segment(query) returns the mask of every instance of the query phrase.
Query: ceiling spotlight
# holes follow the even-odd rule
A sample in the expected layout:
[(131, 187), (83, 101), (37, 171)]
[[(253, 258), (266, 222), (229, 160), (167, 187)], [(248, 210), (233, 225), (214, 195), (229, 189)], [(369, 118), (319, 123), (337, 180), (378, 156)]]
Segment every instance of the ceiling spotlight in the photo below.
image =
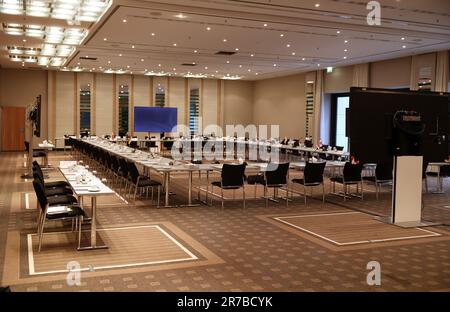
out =
[(123, 19), (122, 22), (125, 23), (128, 21), (125, 19)]
[(252, 57), (254, 57), (254, 54), (249, 55)]
[(112, 61), (108, 60), (108, 64), (112, 63), (110, 62)]
[(155, 36), (155, 33), (151, 33), (151, 36)]
[(343, 59), (347, 59), (347, 56), (344, 56)]
[(175, 17), (182, 19), (187, 17), (181, 13), (177, 14), (179, 15), (175, 15)]
[(24, 39), (21, 41), (25, 42), (28, 40)]
[(161, 64), (158, 64), (158, 67), (161, 67)]
[(316, 65), (319, 67), (322, 65), (318, 64)]
[(173, 43), (173, 46), (177, 46), (177, 43)]
[(239, 65), (239, 68), (242, 68), (242, 65)]
[(321, 4), (317, 3), (315, 5), (316, 8), (320, 7), (320, 5)]
[(251, 72), (251, 69), (248, 69), (248, 72)]
[(285, 46), (289, 48), (289, 47), (292, 45), (288, 44)]
[(255, 75), (258, 75), (260, 73), (255, 73)]
[(218, 70), (216, 70), (215, 73), (218, 73)]
[(194, 50), (194, 53), (198, 53), (198, 50)]
[(349, 49), (344, 49), (344, 52), (347, 52), (348, 50)]
[(302, 61), (305, 61), (307, 59), (303, 58), (302, 57)]
[(404, 41), (405, 39), (405, 37), (402, 37), (401, 40)]
[(103, 38), (104, 41), (107, 41), (107, 38)]
[(264, 23), (263, 26), (266, 27), (269, 25), (266, 23)]
[(294, 52), (290, 53), (294, 56), (297, 54)]
[(406, 47), (406, 45), (403, 45), (402, 48), (405, 49)]
[(131, 48), (134, 49), (135, 47), (136, 46), (132, 45)]
[(345, 40), (344, 43), (348, 43), (348, 40)]
[(128, 66), (127, 64), (127, 68), (130, 68), (129, 64)]
[(223, 42), (227, 42), (227, 39), (223, 39)]
[(342, 32), (339, 30), (335, 33), (340, 34)]
[(205, 66), (204, 69), (207, 70), (208, 68), (209, 67)]
[(229, 64), (230, 62), (231, 61), (227, 60), (226, 63)]
[(173, 71), (176, 71), (176, 68), (173, 68)]
[(239, 48), (235, 48), (235, 51), (239, 51)]
[(141, 62), (145, 61), (143, 60), (145, 59), (141, 59)]
[(122, 55), (123, 54), (119, 54), (120, 58)]
[(284, 34), (280, 34), (280, 37), (284, 37)]
[(211, 30), (211, 27), (207, 26), (209, 27), (206, 27), (206, 30), (209, 31)]
[(273, 64), (274, 67), (278, 66), (276, 65), (278, 64)]

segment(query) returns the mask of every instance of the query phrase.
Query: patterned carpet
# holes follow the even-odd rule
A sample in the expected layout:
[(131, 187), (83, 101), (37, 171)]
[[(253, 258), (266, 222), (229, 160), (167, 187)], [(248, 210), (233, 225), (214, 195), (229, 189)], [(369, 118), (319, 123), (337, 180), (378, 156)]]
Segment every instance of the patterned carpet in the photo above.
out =
[[(263, 199), (252, 200), (253, 190), (250, 186), (247, 208), (243, 209), (240, 201), (226, 203), (226, 207), (223, 211), (218, 200), (211, 206), (168, 208), (157, 208), (141, 201), (135, 206), (117, 200), (115, 205), (105, 205), (98, 208), (98, 220), (100, 227), (140, 225), (166, 223), (171, 225), (184, 245), (195, 250), (205, 248), (221, 260), (211, 263), (182, 265), (178, 267), (145, 266), (137, 268), (119, 268), (107, 271), (81, 272), (81, 286), (68, 286), (64, 274), (51, 274), (33, 278), (26, 274), (28, 265), (26, 240), (20, 238), (35, 232), (36, 222), (35, 201), (30, 181), (21, 181), (20, 176), (23, 172), (23, 155), (19, 153), (1, 153), (0, 158), (0, 261), (0, 285), (10, 284), (12, 291), (424, 291), (450, 290), (450, 228), (444, 224), (426, 228), (441, 233), (440, 237), (361, 246), (331, 249), (290, 229), (266, 221), (264, 216), (281, 216), (343, 212), (362, 210), (375, 214), (390, 215), (390, 193), (387, 187), (378, 201), (369, 186), (364, 201), (353, 199), (344, 204), (343, 199), (329, 194), (324, 205), (320, 200), (308, 198), (307, 206), (299, 196), (287, 207), (282, 200), (278, 203), (270, 202), (267, 209)], [(449, 224), (450, 217), (450, 184), (446, 181), (444, 194), (425, 194), (423, 216), (427, 220)], [(366, 266), (369, 261), (378, 261), (381, 265), (381, 286), (368, 286), (366, 280), (368, 272)], [(186, 202), (186, 180), (181, 176), (173, 179), (174, 202)], [(50, 157), (50, 163), (55, 164), (70, 157), (62, 152), (54, 152)], [(57, 177), (57, 171), (49, 172), (50, 178)], [(321, 198), (319, 188), (314, 194), (316, 198)], [(55, 230), (61, 230), (61, 224), (55, 224)], [(7, 256), (19, 253), (17, 258)], [(29, 200), (23, 200), (27, 192)]]

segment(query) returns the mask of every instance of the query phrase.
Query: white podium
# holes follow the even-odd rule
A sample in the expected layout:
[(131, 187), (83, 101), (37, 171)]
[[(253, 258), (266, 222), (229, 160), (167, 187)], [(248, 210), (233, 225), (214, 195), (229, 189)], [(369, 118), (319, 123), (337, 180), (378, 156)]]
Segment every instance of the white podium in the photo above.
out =
[(392, 208), (392, 215), (391, 222), (396, 225), (403, 227), (416, 227), (426, 225), (421, 222), (422, 194), (422, 176), (423, 156), (395, 156), (394, 159), (393, 185)]

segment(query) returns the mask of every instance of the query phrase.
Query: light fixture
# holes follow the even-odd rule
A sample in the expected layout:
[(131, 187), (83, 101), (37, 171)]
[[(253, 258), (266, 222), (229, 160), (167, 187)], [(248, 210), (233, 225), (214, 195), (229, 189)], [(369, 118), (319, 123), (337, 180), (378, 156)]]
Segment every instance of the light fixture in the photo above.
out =
[(177, 43), (173, 43), (173, 46), (177, 46)]
[(249, 55), (252, 57), (254, 57), (254, 54)]
[(405, 39), (406, 38), (402, 37), (401, 40), (404, 41)]
[(337, 30), (336, 33), (339, 34), (342, 32), (339, 30)]
[(307, 58), (302, 58), (302, 61), (305, 61), (306, 59)]
[(223, 42), (227, 42), (227, 39), (223, 39)]
[(242, 65), (239, 65), (239, 68), (242, 68)]
[(344, 52), (347, 52), (348, 50), (349, 49), (344, 49)]
[(321, 4), (317, 3), (315, 5), (316, 8), (320, 7), (320, 5)]
[(158, 67), (161, 67), (161, 64), (158, 64)]
[(229, 64), (230, 62), (231, 61), (227, 60), (226, 63)]
[(343, 59), (347, 59), (347, 56), (344, 56)]
[(119, 57), (123, 56), (121, 55), (123, 54), (119, 54)]
[(198, 50), (194, 50), (194, 53), (198, 53)]
[(155, 33), (151, 33), (151, 36), (155, 36)]
[(345, 40), (344, 43), (348, 43), (348, 40)]
[(144, 59), (141, 59), (141, 62), (144, 62)]
[(103, 38), (104, 41), (107, 41), (107, 38)]
[(405, 49), (406, 47), (406, 45), (403, 45), (402, 48)]
[(278, 64), (273, 64), (274, 67), (278, 66), (276, 65)]
[(327, 73), (332, 73), (333, 71), (333, 67), (327, 67), (326, 69)]
[(263, 26), (266, 27), (269, 25), (266, 23), (264, 23)]
[(235, 48), (235, 51), (239, 51), (239, 48)]
[(206, 27), (206, 30), (209, 31), (211, 30), (211, 27), (207, 26), (209, 27)]
[(286, 47), (288, 48), (292, 45), (289, 44), (287, 44)]
[(294, 52), (292, 52), (291, 55), (295, 56), (297, 54)]
[(284, 37), (284, 36), (283, 32), (281, 35), (280, 33), (280, 37)]
[(123, 19), (122, 22), (125, 23), (128, 21), (125, 19)]
[(134, 49), (135, 47), (136, 46), (132, 45), (131, 48)]
[(186, 16), (181, 13), (178, 14), (174, 16), (181, 19), (186, 18)]
[(207, 70), (208, 68), (209, 67), (205, 66), (204, 69)]

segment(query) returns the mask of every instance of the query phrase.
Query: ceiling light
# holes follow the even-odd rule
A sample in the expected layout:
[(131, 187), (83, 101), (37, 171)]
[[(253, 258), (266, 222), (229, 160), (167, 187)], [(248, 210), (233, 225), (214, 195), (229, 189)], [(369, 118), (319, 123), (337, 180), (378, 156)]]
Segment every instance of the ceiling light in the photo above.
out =
[(345, 49), (344, 48), (344, 52), (347, 52), (349, 50)]
[(176, 68), (173, 68), (173, 71), (176, 71)]
[(158, 64), (158, 67), (161, 67), (161, 64)]
[(266, 23), (262, 25), (265, 27), (267, 27), (269, 25)]
[(322, 65), (318, 64), (316, 65), (319, 67)]
[(297, 54), (294, 52), (290, 53), (294, 56)]
[(155, 36), (155, 33), (151, 33), (151, 36)]
[(104, 41), (107, 41), (107, 38), (103, 38)]
[(280, 34), (280, 37), (284, 37), (284, 34)]
[(403, 45), (402, 47), (403, 49), (406, 48), (406, 45)]
[(125, 19), (123, 19), (122, 22), (125, 23), (128, 21)]
[(326, 69), (327, 73), (332, 73), (333, 71), (333, 67), (327, 67)]
[(227, 60), (226, 63), (229, 64), (230, 62), (231, 61)]
[(173, 46), (177, 46), (177, 43), (173, 43)]
[(276, 65), (278, 64), (273, 64), (274, 67), (278, 66)]
[(254, 57), (254, 54), (249, 55), (252, 57)]
[(289, 47), (292, 45), (288, 44), (285, 46), (289, 48)]
[(340, 34), (342, 32), (339, 30), (335, 33)]
[(135, 47), (136, 46), (132, 45), (131, 48), (134, 49)]
[(259, 73), (255, 73), (255, 75), (259, 75)]
[(211, 30), (211, 27), (206, 27), (206, 30), (209, 31)]
[(144, 59), (141, 59), (141, 62), (144, 62)]
[(181, 19), (186, 18), (186, 16), (181, 13), (178, 14), (174, 16)]
[(348, 40), (345, 40), (344, 43), (348, 43)]
[(235, 51), (239, 51), (239, 48), (235, 48)]
[(120, 58), (122, 55), (123, 54), (119, 54)]
[(317, 3), (315, 5), (316, 8), (320, 7), (320, 5), (321, 4)]
[(303, 58), (302, 57), (302, 61), (305, 61), (307, 59)]
[(112, 61), (108, 60), (108, 64), (112, 63), (110, 62)]
[(127, 64), (127, 68), (130, 68), (129, 64), (128, 66)]
[(246, 70), (249, 72), (251, 72), (251, 69)]
[(405, 39), (405, 37), (402, 37), (401, 40), (404, 41)]
[(347, 59), (347, 56), (344, 56), (343, 59)]
[(239, 65), (240, 68), (242, 68), (242, 65)]
[(208, 68), (209, 67), (205, 66), (204, 69), (207, 70)]
[(21, 41), (25, 42), (28, 40), (24, 39)]
[(227, 39), (223, 39), (223, 42), (227, 42)]

